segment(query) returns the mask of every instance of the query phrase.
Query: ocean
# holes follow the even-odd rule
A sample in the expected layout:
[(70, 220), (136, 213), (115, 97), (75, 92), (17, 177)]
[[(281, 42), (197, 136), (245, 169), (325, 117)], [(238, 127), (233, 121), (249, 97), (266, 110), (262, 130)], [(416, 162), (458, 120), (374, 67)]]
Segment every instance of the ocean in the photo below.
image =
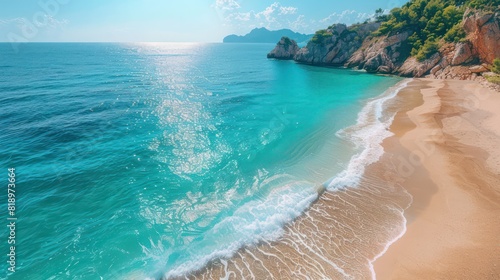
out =
[[(241, 247), (278, 239), (283, 233), (283, 227), (301, 215), (325, 188), (332, 191), (347, 185), (355, 185), (366, 165), (380, 157), (380, 141), (389, 135), (386, 129), (391, 119), (381, 115), (382, 103), (395, 95), (396, 89), (387, 90), (400, 82), (402, 78), (368, 74), (359, 71), (303, 65), (290, 61), (267, 60), (266, 55), (275, 45), (269, 44), (129, 43), (31, 43), (19, 45), (19, 52), (14, 52), (10, 44), (2, 43), (0, 49), (0, 167), (4, 169), (4, 186), (8, 183), (8, 168), (15, 168), (16, 184), (16, 273), (2, 269), (0, 277), (11, 279), (157, 279), (163, 276), (178, 276), (203, 267), (211, 260), (229, 257)], [(8, 259), (8, 229), (4, 226), (0, 238), (4, 266)], [(0, 194), (1, 218), (7, 223), (7, 190)]]

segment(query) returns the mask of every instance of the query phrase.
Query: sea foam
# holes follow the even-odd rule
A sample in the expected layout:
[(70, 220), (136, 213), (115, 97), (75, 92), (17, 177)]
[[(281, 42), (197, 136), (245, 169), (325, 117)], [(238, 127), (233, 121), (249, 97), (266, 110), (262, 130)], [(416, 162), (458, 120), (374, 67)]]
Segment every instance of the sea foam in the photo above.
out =
[(319, 189), (314, 184), (304, 181), (295, 181), (291, 175), (278, 174), (262, 182), (261, 190), (257, 195), (259, 199), (252, 200), (242, 205), (231, 215), (225, 218), (204, 234), (203, 238), (192, 243), (186, 250), (186, 258), (179, 258), (172, 268), (165, 274), (165, 278), (180, 276), (201, 268), (214, 259), (230, 257), (242, 247), (254, 245), (263, 240), (272, 241), (277, 239), (283, 234), (285, 225), (291, 222), (307, 209), (313, 201), (317, 200)]
[(388, 130), (395, 116), (384, 118), (383, 113), (383, 107), (386, 102), (396, 96), (400, 90), (407, 86), (408, 80), (404, 80), (390, 88), (378, 97), (369, 101), (363, 108), (358, 115), (357, 122), (355, 125), (340, 130), (335, 134), (340, 138), (353, 142), (359, 152), (352, 156), (345, 169), (328, 181), (326, 185), (328, 190), (333, 190), (349, 186), (357, 186), (364, 173), (366, 166), (376, 162), (382, 155), (384, 150), (381, 145), (382, 141), (394, 134)]

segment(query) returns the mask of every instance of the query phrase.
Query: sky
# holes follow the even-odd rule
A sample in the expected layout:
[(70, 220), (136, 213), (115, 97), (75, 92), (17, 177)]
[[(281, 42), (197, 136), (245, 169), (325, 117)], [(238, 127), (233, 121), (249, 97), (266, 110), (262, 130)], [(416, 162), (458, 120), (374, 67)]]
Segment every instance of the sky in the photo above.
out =
[(282, 0), (278, 1), (252, 0), (21, 0), (0, 0), (0, 41), (7, 42), (221, 42), (224, 36), (231, 34), (243, 35), (257, 27), (265, 27), (271, 30), (288, 28), (298, 32), (310, 34), (334, 23), (343, 23), (350, 24), (363, 21), (371, 17), (376, 9), (381, 8), (386, 11), (404, 4), (408, 0)]

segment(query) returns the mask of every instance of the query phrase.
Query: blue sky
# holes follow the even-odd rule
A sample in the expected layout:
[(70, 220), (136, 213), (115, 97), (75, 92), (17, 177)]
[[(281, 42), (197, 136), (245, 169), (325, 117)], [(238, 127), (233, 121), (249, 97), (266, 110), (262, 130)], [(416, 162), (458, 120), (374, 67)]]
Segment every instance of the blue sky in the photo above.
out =
[(283, 28), (287, 28), (304, 33), (311, 33), (334, 23), (342, 22), (349, 24), (362, 21), (372, 15), (375, 9), (381, 8), (387, 11), (406, 2), (406, 0), (286, 0), (275, 1), (255, 0), (105, 0), (0, 0), (0, 41), (24, 41), (33, 42), (40, 41), (129, 42), (161, 42), (165, 41), (176, 42), (219, 42), (228, 34), (245, 34), (255, 27), (265, 27), (273, 30)]

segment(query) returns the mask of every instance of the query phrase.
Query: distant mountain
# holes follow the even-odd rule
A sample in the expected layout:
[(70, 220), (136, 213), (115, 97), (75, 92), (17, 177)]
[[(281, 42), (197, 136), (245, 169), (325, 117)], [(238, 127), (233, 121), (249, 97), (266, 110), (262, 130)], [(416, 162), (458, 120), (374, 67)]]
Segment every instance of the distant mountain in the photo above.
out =
[(233, 35), (226, 36), (223, 40), (224, 43), (275, 43), (285, 36), (300, 43), (309, 41), (313, 37), (314, 33), (309, 35), (295, 32), (289, 29), (284, 29), (273, 31), (271, 31), (265, 28), (255, 28), (249, 33), (243, 36)]

